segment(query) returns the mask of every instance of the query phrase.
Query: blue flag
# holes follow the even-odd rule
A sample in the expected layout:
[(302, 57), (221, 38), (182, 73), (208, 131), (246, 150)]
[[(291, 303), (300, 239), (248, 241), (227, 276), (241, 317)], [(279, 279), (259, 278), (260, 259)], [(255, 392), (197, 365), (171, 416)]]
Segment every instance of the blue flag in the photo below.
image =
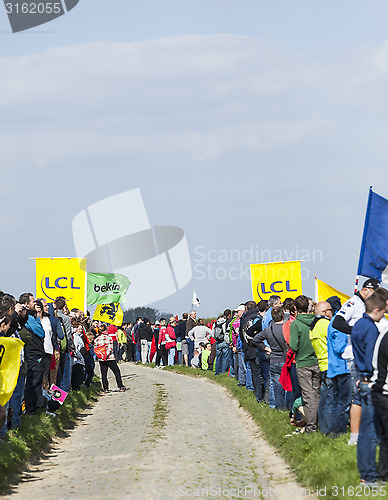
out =
[(380, 280), (381, 281), (388, 282), (388, 200), (373, 192), (371, 187), (370, 189), (363, 235), (357, 274), (363, 276)]

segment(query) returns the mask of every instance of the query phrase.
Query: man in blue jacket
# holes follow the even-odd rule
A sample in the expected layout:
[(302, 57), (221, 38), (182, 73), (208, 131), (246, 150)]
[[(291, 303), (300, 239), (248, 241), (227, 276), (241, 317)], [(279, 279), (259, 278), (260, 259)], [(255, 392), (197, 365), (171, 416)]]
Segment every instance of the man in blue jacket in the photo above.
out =
[(327, 406), (328, 432), (337, 435), (342, 434), (347, 432), (347, 425), (349, 417), (353, 391), (352, 383), (348, 366), (347, 360), (342, 358), (343, 353), (348, 344), (348, 335), (333, 327), (334, 316), (330, 321), (328, 328), (327, 335), (328, 363), (327, 378), (331, 383), (331, 389), (328, 395), (329, 400)]
[(372, 486), (376, 484), (377, 474), (375, 456), (376, 458), (376, 449), (379, 430), (375, 427), (376, 420), (374, 408), (372, 401), (371, 378), (373, 374), (372, 358), (375, 344), (379, 335), (379, 331), (375, 323), (379, 322), (382, 318), (387, 309), (388, 291), (383, 288), (379, 288), (372, 296), (365, 301), (365, 305), (366, 311), (361, 319), (356, 322), (352, 329), (351, 335), (354, 357), (360, 380), (359, 379), (358, 386), (361, 399), (361, 419), (360, 428), (357, 446), (357, 460), (361, 483), (368, 486)]

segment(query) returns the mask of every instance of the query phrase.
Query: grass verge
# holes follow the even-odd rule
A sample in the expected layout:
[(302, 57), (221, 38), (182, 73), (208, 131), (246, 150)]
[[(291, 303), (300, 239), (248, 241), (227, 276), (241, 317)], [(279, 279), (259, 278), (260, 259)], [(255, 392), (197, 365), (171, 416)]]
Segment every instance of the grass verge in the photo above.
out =
[(90, 402), (96, 401), (101, 389), (100, 382), (95, 382), (88, 388), (83, 386), (79, 392), (75, 391), (71, 391), (68, 395), (64, 403), (57, 412), (57, 417), (52, 417), (41, 411), (34, 415), (27, 415), (22, 417), (22, 424), (18, 429), (12, 430), (8, 433), (8, 439), (3, 443), (0, 442), (0, 494), (6, 493), (10, 484), (16, 477), (21, 468), (30, 460), (45, 448), (52, 440), (54, 436), (63, 436), (65, 430), (73, 427), (79, 414), (79, 410), (86, 408)]
[(356, 497), (367, 498), (388, 497), (388, 489), (385, 485), (379, 486), (377, 494), (367, 495), (368, 490), (360, 486), (357, 466), (356, 451), (356, 446), (349, 446), (347, 443), (349, 436), (345, 435), (335, 438), (327, 437), (318, 432), (310, 435), (300, 434), (284, 437), (295, 430), (289, 423), (288, 412), (271, 409), (264, 403), (257, 403), (254, 394), (243, 387), (238, 387), (236, 379), (223, 374), (216, 376), (211, 372), (198, 370), (181, 366), (165, 367), (166, 370), (194, 377), (206, 378), (225, 387), (244, 409), (248, 411), (260, 428), (266, 440), (276, 448), (291, 466), (294, 471), (299, 482), (306, 488), (316, 492), (320, 497), (349, 499)]

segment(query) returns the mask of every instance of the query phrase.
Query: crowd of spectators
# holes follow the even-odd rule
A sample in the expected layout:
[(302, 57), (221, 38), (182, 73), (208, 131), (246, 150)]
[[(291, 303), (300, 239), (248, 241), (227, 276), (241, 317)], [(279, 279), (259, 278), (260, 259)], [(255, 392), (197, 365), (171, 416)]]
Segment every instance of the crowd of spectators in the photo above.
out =
[[(3, 437), (8, 429), (19, 426), (21, 413), (31, 414), (41, 409), (51, 414), (56, 411), (48, 391), (52, 383), (67, 392), (92, 383), (96, 362), (99, 362), (104, 393), (109, 391), (107, 373), (109, 368), (115, 376), (118, 390), (125, 391), (119, 367), (120, 362), (153, 363), (156, 370), (176, 364), (235, 377), (239, 386), (253, 392), (258, 403), (268, 404), (271, 409), (288, 411), (294, 430), (289, 436), (319, 432), (334, 437), (347, 433), (350, 426), (349, 445), (357, 445), (357, 460), (362, 485), (373, 486), (378, 478), (388, 480), (388, 323), (385, 316), (388, 306), (388, 292), (375, 279), (367, 279), (359, 291), (343, 305), (335, 295), (317, 303), (305, 295), (283, 301), (276, 295), (257, 303), (250, 300), (206, 323), (202, 318), (197, 321), (195, 309), (179, 317), (161, 318), (153, 324), (146, 318), (137, 318), (134, 323), (124, 323), (120, 328), (93, 321), (79, 309), (68, 310), (65, 298), (59, 297), (50, 305), (43, 299), (35, 299), (31, 293), (22, 293), (18, 302), (10, 295), (2, 294), (0, 298), (0, 336), (16, 337), (24, 342), (16, 388), (5, 409), (0, 407), (1, 433)], [(377, 465), (375, 459), (378, 441), (381, 447)]]

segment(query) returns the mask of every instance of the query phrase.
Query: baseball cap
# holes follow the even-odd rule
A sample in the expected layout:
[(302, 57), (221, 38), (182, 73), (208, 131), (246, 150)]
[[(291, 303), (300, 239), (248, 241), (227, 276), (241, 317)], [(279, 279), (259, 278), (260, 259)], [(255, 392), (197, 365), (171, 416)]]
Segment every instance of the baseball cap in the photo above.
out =
[(245, 307), (244, 305), (240, 305), (234, 310), (239, 311), (245, 311)]
[(367, 280), (366, 280), (363, 285), (363, 288), (367, 288), (375, 290), (380, 287), (380, 283), (377, 279), (371, 278)]

